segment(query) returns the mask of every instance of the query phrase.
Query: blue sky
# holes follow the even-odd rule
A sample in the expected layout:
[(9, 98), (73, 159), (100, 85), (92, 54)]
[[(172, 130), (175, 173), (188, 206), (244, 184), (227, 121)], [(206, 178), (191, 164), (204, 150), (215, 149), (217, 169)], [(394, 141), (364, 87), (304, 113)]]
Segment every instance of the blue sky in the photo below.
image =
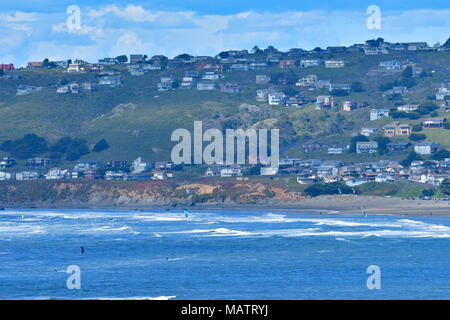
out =
[[(42, 0), (38, 1), (14, 0), (0, 4), (0, 63), (14, 62), (17, 66), (24, 66), (27, 61), (41, 61), (47, 57), (52, 60), (78, 58), (93, 61), (106, 56), (116, 56), (120, 54), (143, 53), (148, 55), (163, 54), (171, 57), (186, 52), (198, 55), (213, 55), (223, 50), (250, 48), (257, 45), (263, 48), (272, 45), (283, 50), (295, 47), (310, 49), (318, 46), (347, 45), (382, 36), (388, 41), (426, 41), (432, 44), (446, 41), (450, 36), (450, 1), (433, 0), (428, 2), (420, 1), (338, 1), (260, 0), (238, 1), (173, 0), (131, 1)], [(367, 15), (366, 10), (369, 5), (378, 5), (381, 10), (381, 30), (369, 30), (366, 26)], [(66, 10), (69, 5), (78, 5), (81, 10), (81, 28), (77, 30), (68, 29), (66, 23), (68, 16)]]

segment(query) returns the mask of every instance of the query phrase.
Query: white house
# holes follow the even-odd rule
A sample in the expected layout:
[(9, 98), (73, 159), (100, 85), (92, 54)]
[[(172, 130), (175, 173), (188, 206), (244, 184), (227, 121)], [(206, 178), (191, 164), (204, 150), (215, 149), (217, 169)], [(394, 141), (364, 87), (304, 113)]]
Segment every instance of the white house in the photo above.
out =
[(151, 164), (147, 162), (144, 161), (143, 158), (139, 157), (137, 159), (133, 161), (133, 163), (131, 167), (132, 171), (132, 173), (141, 173), (143, 172), (151, 169)]
[(371, 109), (370, 114), (370, 121), (372, 121), (388, 117), (389, 115), (389, 110), (387, 109)]

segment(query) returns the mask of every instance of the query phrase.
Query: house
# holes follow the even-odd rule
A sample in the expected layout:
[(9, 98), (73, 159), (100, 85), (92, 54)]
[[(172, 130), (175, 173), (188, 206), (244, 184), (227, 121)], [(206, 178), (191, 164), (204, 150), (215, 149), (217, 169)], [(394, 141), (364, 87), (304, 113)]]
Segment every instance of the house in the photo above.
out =
[(206, 71), (202, 76), (202, 80), (206, 80), (213, 81), (218, 80), (218, 79), (223, 77), (222, 75), (217, 72), (213, 71)]
[(329, 89), (329, 88), (331, 84), (331, 80), (317, 80), (315, 83), (315, 87), (317, 90), (324, 89)]
[(102, 76), (99, 80), (98, 82), (100, 86), (101, 85), (112, 87), (120, 86), (122, 84), (121, 77), (119, 76), (112, 76), (106, 75), (108, 76)]
[(393, 87), (393, 88), (386, 91), (384, 95), (398, 95), (402, 96), (409, 92), (407, 87), (405, 86), (396, 86), (398, 87)]
[(2, 172), (0, 172), (0, 181), (12, 180), (16, 179), (16, 177), (14, 173)]
[(304, 97), (298, 95), (294, 97), (288, 97), (290, 98), (286, 99), (285, 104), (286, 107), (299, 107), (304, 104), (307, 103), (304, 99)]
[(254, 63), (250, 63), (249, 68), (251, 70), (255, 70), (266, 69), (268, 66), (267, 62), (252, 62)]
[(86, 161), (81, 161), (77, 163), (74, 167), (74, 171), (81, 172), (83, 172), (87, 170), (95, 170), (100, 168), (104, 165), (100, 162), (90, 160)]
[(311, 184), (317, 181), (316, 176), (312, 174), (304, 173), (305, 174), (298, 175), (296, 179), (299, 184)]
[(367, 153), (374, 153), (377, 151), (378, 147), (378, 143), (375, 141), (361, 141), (356, 143), (356, 151), (358, 154)]
[(36, 167), (40, 167), (47, 166), (51, 164), (51, 160), (49, 159), (37, 157), (33, 158), (31, 158), (27, 160), (27, 166)]
[(257, 90), (256, 95), (256, 100), (260, 102), (266, 102), (268, 99), (269, 89), (259, 89), (261, 90)]
[(384, 172), (380, 173), (375, 177), (375, 182), (380, 183), (390, 183), (395, 182), (395, 178), (389, 174), (387, 173), (382, 173)]
[(93, 169), (90, 169), (83, 171), (83, 175), (85, 179), (92, 180), (97, 180), (102, 178), (100, 174), (97, 170)]
[(139, 157), (137, 159), (133, 161), (131, 168), (132, 173), (136, 174), (137, 173), (141, 173), (145, 171), (147, 171), (151, 169), (151, 164), (145, 161), (144, 160), (143, 158)]
[(199, 71), (197, 70), (189, 70), (185, 71), (184, 75), (185, 77), (198, 78), (199, 76)]
[(2, 72), (10, 71), (14, 70), (14, 65), (12, 64), (0, 64), (0, 70), (4, 71)]
[(94, 85), (94, 84), (95, 83), (87, 81), (89, 82), (85, 82), (81, 83), (81, 86), (84, 91), (93, 91), (95, 90)]
[(390, 60), (386, 61), (383, 61), (379, 63), (379, 65), (380, 69), (384, 70), (393, 71), (397, 71), (402, 69), (402, 64), (400, 61), (396, 60)]
[(279, 67), (283, 69), (286, 68), (295, 68), (296, 61), (292, 59), (288, 59), (290, 60), (280, 60), (279, 63)]
[(98, 60), (98, 64), (104, 66), (109, 66), (118, 64), (118, 60), (114, 58), (106, 57), (102, 59), (100, 59)]
[(44, 175), (45, 179), (48, 180), (52, 180), (67, 179), (71, 177), (70, 172), (66, 169), (62, 170), (58, 168), (53, 168), (49, 170), (47, 174)]
[(319, 152), (320, 151), (324, 148), (324, 144), (323, 143), (315, 142), (307, 142), (309, 143), (304, 143), (302, 146), (302, 151), (305, 153)]
[(260, 170), (260, 175), (263, 176), (270, 176), (277, 175), (279, 170), (278, 168), (268, 167), (261, 167)]
[(106, 167), (109, 168), (123, 168), (128, 166), (128, 165), (127, 161), (123, 160), (109, 160), (108, 162), (107, 160)]
[(296, 86), (302, 86), (300, 87), (307, 86), (315, 85), (318, 79), (316, 75), (308, 75), (308, 76), (301, 78), (297, 81)]
[(362, 128), (360, 132), (361, 135), (368, 137), (378, 134), (379, 130), (378, 128)]
[(441, 107), (444, 112), (449, 112), (450, 110), (450, 100), (447, 100), (441, 104)]
[(329, 90), (330, 92), (335, 91), (341, 91), (350, 92), (351, 86), (348, 84), (334, 84), (330, 83)]
[(343, 106), (342, 110), (348, 112), (355, 110), (359, 108), (359, 105), (355, 102), (351, 100), (346, 100), (343, 102)]
[(28, 62), (27, 67), (25, 68), (30, 69), (41, 69), (43, 64), (41, 63), (43, 62)]
[(349, 148), (346, 146), (329, 146), (328, 149), (328, 154), (341, 154)]
[(233, 177), (242, 176), (242, 172), (240, 167), (236, 166), (233, 166), (229, 167), (225, 167), (220, 169), (220, 176), (223, 177)]
[(398, 111), (409, 113), (418, 110), (418, 109), (420, 105), (418, 104), (409, 104), (405, 105), (402, 105), (397, 107), (397, 111)]
[(345, 182), (346, 185), (350, 187), (355, 187), (363, 184), (368, 182), (368, 180), (363, 178), (350, 178), (352, 179), (347, 179)]
[(428, 155), (436, 152), (439, 148), (439, 143), (429, 142), (421, 142), (414, 145), (414, 151), (418, 154), (424, 155)]
[(285, 98), (285, 96), (283, 93), (274, 91), (272, 91), (268, 93), (268, 101), (269, 105), (279, 105), (283, 103)]
[(15, 165), (16, 163), (17, 162), (13, 159), (9, 157), (3, 157), (0, 161), (0, 169), (3, 169), (11, 167)]
[(216, 90), (217, 88), (217, 86), (214, 81), (201, 81), (197, 83), (197, 90), (203, 91), (207, 91)]
[(256, 75), (256, 81), (255, 79), (256, 84), (265, 84), (269, 82), (270, 81), (270, 77), (266, 75)]
[(446, 80), (441, 83), (441, 86), (436, 94), (436, 100), (443, 100), (447, 97), (445, 96), (450, 96), (450, 80)]
[(144, 69), (140, 68), (129, 68), (129, 70), (128, 70), (130, 74), (130, 75), (135, 76), (142, 76), (146, 74), (144, 73), (146, 73)]
[(160, 161), (155, 163), (155, 170), (162, 171), (170, 171), (175, 169), (175, 165), (173, 162), (169, 161)]
[(402, 43), (402, 45), (406, 46), (407, 50), (411, 51), (424, 50), (427, 48), (428, 48), (428, 44), (425, 42), (410, 42), (408, 43)]
[(393, 152), (406, 151), (407, 149), (411, 144), (407, 142), (391, 142), (387, 144), (387, 147), (390, 152)]
[(66, 85), (58, 87), (57, 89), (57, 93), (60, 94), (79, 94), (78, 85), (76, 82), (73, 82)]
[(303, 68), (313, 67), (320, 66), (321, 60), (317, 59), (304, 59), (300, 60), (300, 66)]
[(207, 172), (206, 170), (205, 176), (208, 177), (220, 176), (220, 168), (218, 167), (212, 166), (214, 167), (208, 167)]
[(196, 83), (196, 78), (192, 77), (188, 77), (186, 76), (184, 77), (183, 78), (180, 87), (183, 89), (190, 89), (194, 87), (195, 87)]
[(331, 96), (318, 96), (316, 99), (316, 109), (319, 110), (326, 109), (330, 109), (334, 108), (334, 98)]
[(227, 83), (221, 85), (220, 90), (221, 92), (228, 93), (239, 93), (240, 90), (238, 84), (236, 83), (231, 83), (227, 82)]
[(249, 66), (246, 64), (231, 64), (229, 68), (230, 71), (247, 71), (249, 70)]
[(42, 175), (38, 172), (34, 171), (25, 171), (17, 173), (16, 174), (16, 180), (23, 181), (36, 180), (40, 178), (41, 176)]
[(394, 122), (383, 127), (384, 135), (388, 137), (401, 136), (410, 135), (412, 131), (412, 127), (408, 124), (402, 124), (398, 122)]
[(374, 121), (380, 119), (385, 118), (389, 116), (389, 110), (387, 109), (371, 109), (370, 112), (370, 121)]
[(19, 85), (18, 89), (16, 94), (19, 95), (26, 95), (31, 94), (35, 92), (41, 91), (42, 89), (42, 87), (37, 87), (29, 85)]
[(444, 123), (447, 120), (443, 117), (437, 117), (435, 118), (429, 118), (424, 120), (423, 123), (423, 128), (431, 129), (436, 128), (442, 128)]
[(345, 66), (345, 62), (342, 60), (326, 60), (325, 63), (325, 67), (328, 68), (343, 68)]
[(385, 47), (377, 47), (367, 46), (365, 44), (363, 48), (365, 55), (373, 55), (384, 54), (388, 54), (389, 52), (389, 50)]
[(78, 73), (84, 71), (84, 69), (81, 64), (77, 63), (71, 63), (73, 64), (69, 64), (68, 68), (66, 70), (67, 73)]
[(109, 180), (107, 181), (114, 180), (124, 180), (124, 178), (126, 174), (124, 171), (120, 170), (116, 170), (112, 171), (113, 170), (109, 170), (105, 172), (105, 177), (104, 175), (105, 180)]
[(132, 64), (136, 64), (141, 63), (145, 61), (144, 56), (145, 55), (139, 54), (132, 54), (130, 55), (130, 59), (129, 63)]
[(420, 77), (423, 72), (423, 68), (414, 64), (413, 66), (412, 64), (412, 77)]
[(174, 85), (175, 81), (174, 77), (171, 75), (167, 76), (162, 76), (160, 81), (157, 86), (159, 92), (160, 91), (166, 91), (172, 89)]

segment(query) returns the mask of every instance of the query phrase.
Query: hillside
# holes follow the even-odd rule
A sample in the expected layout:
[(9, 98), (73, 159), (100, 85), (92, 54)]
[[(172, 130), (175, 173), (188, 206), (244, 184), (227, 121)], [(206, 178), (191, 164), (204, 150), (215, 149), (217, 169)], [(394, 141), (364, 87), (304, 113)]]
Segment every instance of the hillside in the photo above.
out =
[[(28, 133), (34, 133), (45, 138), (50, 144), (65, 136), (86, 139), (90, 147), (102, 138), (107, 140), (111, 148), (98, 153), (85, 155), (82, 159), (106, 160), (117, 159), (130, 161), (141, 155), (150, 161), (169, 160), (172, 146), (170, 136), (173, 130), (180, 128), (192, 129), (194, 120), (203, 120), (204, 126), (218, 129), (258, 126), (273, 126), (280, 129), (282, 148), (288, 156), (311, 157), (301, 152), (300, 143), (315, 140), (330, 144), (348, 145), (352, 137), (363, 127), (380, 127), (395, 120), (413, 125), (421, 122), (430, 115), (423, 115), (418, 119), (396, 119), (388, 118), (369, 122), (369, 109), (374, 108), (392, 109), (399, 104), (414, 103), (439, 105), (434, 96), (442, 81), (450, 78), (448, 74), (432, 68), (430, 64), (450, 68), (450, 52), (433, 52), (421, 53), (416, 55), (427, 64), (422, 67), (428, 76), (414, 78), (416, 84), (401, 100), (389, 100), (378, 87), (383, 84), (402, 78), (402, 72), (387, 76), (367, 76), (368, 71), (386, 60), (407, 60), (406, 52), (400, 51), (387, 55), (367, 56), (360, 52), (317, 53), (315, 57), (325, 59), (340, 58), (346, 61), (346, 67), (338, 69), (328, 69), (324, 67), (281, 69), (275, 65), (263, 70), (235, 71), (223, 71), (224, 77), (216, 82), (237, 82), (241, 89), (239, 93), (225, 93), (218, 91), (198, 91), (194, 89), (183, 90), (179, 88), (163, 92), (156, 89), (162, 75), (173, 75), (179, 81), (186, 70), (193, 70), (193, 65), (187, 65), (171, 70), (151, 71), (141, 76), (131, 76), (123, 65), (114, 68), (121, 74), (123, 85), (115, 88), (97, 86), (95, 91), (89, 92), (81, 90), (79, 94), (57, 94), (56, 89), (61, 83), (91, 81), (96, 81), (97, 75), (92, 72), (80, 74), (68, 74), (58, 70), (18, 70), (11, 72), (18, 75), (20, 79), (0, 79), (0, 142), (19, 138)], [(287, 108), (283, 106), (270, 106), (266, 103), (256, 101), (256, 90), (273, 86), (284, 92), (296, 92), (308, 97), (330, 94), (326, 89), (312, 91), (292, 85), (280, 86), (273, 84), (255, 85), (256, 74), (266, 74), (276, 79), (280, 73), (300, 78), (314, 73), (320, 79), (327, 79), (335, 83), (362, 83), (363, 92), (352, 92), (347, 96), (335, 96), (336, 107), (331, 110), (315, 110), (314, 103), (297, 108)], [(449, 130), (444, 129), (422, 131), (429, 139), (444, 146), (450, 146)], [(368, 103), (368, 107), (350, 112), (342, 112), (342, 102), (347, 99)], [(28, 95), (16, 96), (18, 85), (42, 86), (43, 90)], [(349, 154), (335, 157), (351, 160), (365, 160), (367, 155)], [(244, 103), (261, 106), (260, 111), (253, 112), (239, 108)], [(439, 107), (432, 116), (447, 116)], [(390, 158), (405, 158), (403, 154), (392, 154)], [(372, 154), (369, 159), (382, 157)], [(327, 158), (326, 152), (319, 157)], [(406, 140), (402, 137), (391, 140)]]

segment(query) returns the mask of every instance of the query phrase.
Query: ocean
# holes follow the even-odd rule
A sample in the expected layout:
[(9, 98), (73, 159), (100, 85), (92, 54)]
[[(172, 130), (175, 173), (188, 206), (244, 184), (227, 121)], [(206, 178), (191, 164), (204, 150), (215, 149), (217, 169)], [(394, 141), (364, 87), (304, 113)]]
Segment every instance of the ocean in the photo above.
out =
[[(79, 209), (7, 209), (0, 212), (0, 299), (262, 299), (450, 299), (450, 218), (346, 215), (261, 211), (257, 212), (232, 210), (210, 211), (189, 210), (187, 218), (183, 210), (101, 210)], [(376, 277), (379, 289), (368, 286), (369, 266), (375, 266), (380, 269)], [(79, 274), (72, 273), (70, 265), (79, 268)], [(71, 287), (68, 283), (79, 283), (79, 289)]]

